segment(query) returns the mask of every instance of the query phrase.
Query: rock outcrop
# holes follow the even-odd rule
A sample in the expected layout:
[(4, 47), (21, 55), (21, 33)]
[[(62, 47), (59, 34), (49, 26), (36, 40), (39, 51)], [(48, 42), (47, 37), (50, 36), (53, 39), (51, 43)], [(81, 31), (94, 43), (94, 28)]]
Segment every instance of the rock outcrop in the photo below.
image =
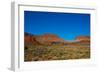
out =
[(59, 44), (71, 44), (69, 43), (75, 44), (79, 43), (84, 44), (90, 44), (90, 36), (80, 36), (76, 37), (76, 39), (72, 42), (73, 41), (69, 41), (65, 40), (54, 34), (50, 34), (38, 35), (34, 35), (29, 33), (25, 33), (24, 36), (25, 45), (46, 45)]
[(50, 34), (38, 35), (34, 35), (27, 33), (25, 33), (24, 38), (25, 43), (27, 44), (40, 45), (50, 45), (56, 43), (54, 44), (59, 43), (64, 43), (65, 41), (57, 36), (58, 35)]
[(90, 36), (78, 36), (77, 38), (76, 36), (76, 40), (80, 42), (80, 43), (89, 44), (90, 44)]

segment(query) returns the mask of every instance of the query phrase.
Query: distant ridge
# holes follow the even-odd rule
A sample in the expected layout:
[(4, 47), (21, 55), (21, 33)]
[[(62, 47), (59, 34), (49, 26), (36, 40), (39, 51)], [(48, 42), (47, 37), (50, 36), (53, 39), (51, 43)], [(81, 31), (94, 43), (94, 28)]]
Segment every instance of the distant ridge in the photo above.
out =
[(81, 40), (79, 41), (84, 40), (90, 40), (90, 36), (80, 36), (76, 37), (76, 40)]
[(63, 44), (76, 43), (82, 43), (85, 44), (83, 43), (88, 44), (90, 43), (90, 36), (80, 36), (76, 37), (76, 39), (72, 41), (65, 40), (54, 34), (50, 34), (48, 33), (41, 35), (34, 35), (30, 33), (26, 33), (25, 31), (24, 36), (25, 45), (29, 44), (38, 45), (46, 45), (59, 44)]

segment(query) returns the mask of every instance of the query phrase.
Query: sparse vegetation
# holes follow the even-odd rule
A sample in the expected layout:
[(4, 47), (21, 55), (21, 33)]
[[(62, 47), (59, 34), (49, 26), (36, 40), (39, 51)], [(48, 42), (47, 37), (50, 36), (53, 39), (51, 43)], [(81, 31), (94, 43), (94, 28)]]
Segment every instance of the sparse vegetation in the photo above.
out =
[(90, 37), (88, 36), (83, 36), (76, 38), (79, 40), (77, 41), (78, 40), (69, 41), (69, 42), (63, 39), (62, 39), (54, 34), (50, 34), (38, 35), (39, 36), (35, 35), (34, 35), (26, 33), (25, 35), (24, 42), (24, 61), (39, 61), (54, 60), (61, 60), (76, 59), (85, 59), (90, 58)]
[(90, 49), (89, 45), (77, 45), (79, 46), (74, 45), (70, 46), (71, 45), (65, 45), (61, 46), (63, 45), (53, 44), (55, 45), (48, 45), (50, 46), (46, 45), (37, 45), (39, 46), (35, 45), (31, 45), (27, 47), (25, 47), (25, 61), (41, 61), (45, 60), (43, 61), (48, 60), (61, 60), (76, 59), (83, 59), (90, 58)]

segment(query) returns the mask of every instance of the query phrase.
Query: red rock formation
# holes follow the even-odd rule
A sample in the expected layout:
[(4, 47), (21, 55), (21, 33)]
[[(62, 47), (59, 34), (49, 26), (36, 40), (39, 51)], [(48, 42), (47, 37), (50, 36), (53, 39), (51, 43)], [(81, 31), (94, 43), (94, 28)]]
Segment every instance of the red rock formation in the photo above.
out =
[(75, 39), (78, 41), (80, 41), (80, 43), (90, 44), (90, 36), (79, 36)]
[(27, 33), (26, 32), (24, 37), (25, 45), (29, 44), (38, 45), (50, 45), (54, 43), (67, 44), (71, 43), (74, 44), (80, 43), (85, 44), (90, 44), (90, 36), (79, 36), (75, 38), (77, 39), (73, 41), (75, 42), (69, 42), (62, 39), (56, 35), (54, 34), (50, 34), (38, 35), (34, 35)]
[(35, 45), (40, 44), (37, 40), (36, 42), (36, 37), (35, 36), (31, 34), (25, 33), (24, 38), (25, 45), (26, 44), (31, 44)]
[(36, 37), (36, 40), (42, 43), (49, 43), (49, 44), (53, 42), (64, 42), (64, 40), (53, 34), (44, 34), (44, 35)]
[(53, 34), (49, 34), (39, 35), (38, 36), (29, 34), (27, 33), (25, 33), (25, 39), (24, 37), (25, 43), (29, 43), (30, 45), (30, 43), (35, 45), (38, 44), (45, 44), (43, 45), (48, 44), (52, 44), (54, 42), (62, 42), (63, 44), (64, 40)]
[(85, 40), (90, 40), (90, 36), (80, 36), (76, 37), (76, 40), (80, 40), (78, 41)]

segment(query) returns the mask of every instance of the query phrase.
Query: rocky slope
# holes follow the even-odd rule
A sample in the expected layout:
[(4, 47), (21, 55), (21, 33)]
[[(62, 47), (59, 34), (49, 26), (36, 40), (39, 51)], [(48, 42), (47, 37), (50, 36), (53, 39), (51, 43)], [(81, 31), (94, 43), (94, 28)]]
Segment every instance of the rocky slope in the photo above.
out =
[(38, 35), (33, 35), (29, 33), (25, 33), (24, 37), (25, 45), (29, 44), (38, 45), (45, 45), (58, 44), (64, 44), (73, 43), (77, 43), (90, 44), (90, 37), (88, 36), (80, 36), (76, 37), (76, 40), (75, 38), (74, 42), (69, 41), (69, 42), (61, 38), (54, 34), (50, 34)]
[(62, 43), (66, 42), (66, 41), (58, 37), (57, 35), (51, 34), (38, 35), (34, 35), (27, 33), (25, 33), (24, 38), (25, 43), (27, 44), (30, 43), (28, 44), (39, 45), (47, 45), (45, 44), (50, 45), (54, 43), (56, 44), (57, 43)]
[(90, 44), (90, 36), (79, 36), (75, 38), (77, 39), (76, 40), (80, 42), (81, 43)]

